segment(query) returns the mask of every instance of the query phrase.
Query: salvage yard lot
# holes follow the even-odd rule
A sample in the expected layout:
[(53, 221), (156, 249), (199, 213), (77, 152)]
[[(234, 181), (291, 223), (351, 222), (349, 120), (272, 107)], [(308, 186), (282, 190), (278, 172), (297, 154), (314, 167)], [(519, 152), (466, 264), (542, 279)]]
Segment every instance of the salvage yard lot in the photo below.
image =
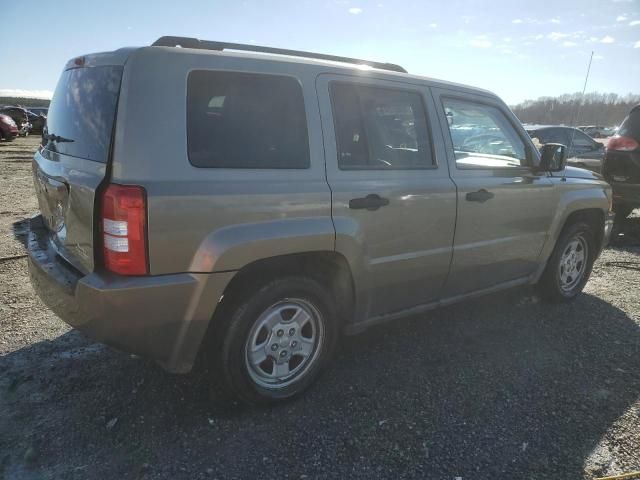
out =
[(631, 218), (597, 263), (585, 292), (572, 304), (552, 305), (539, 302), (532, 290), (527, 288), (476, 300), (382, 326), (343, 341), (333, 365), (316, 386), (298, 400), (274, 408), (252, 409), (210, 403), (204, 378), (196, 372), (183, 377), (167, 374), (150, 362), (93, 343), (69, 328), (39, 302), (29, 284), (23, 246), (13, 235), (12, 224), (38, 211), (32, 188), (30, 159), (39, 139), (33, 137), (0, 144), (0, 456), (0, 479), (205, 478), (341, 478), (516, 479), (585, 479), (640, 469), (640, 217)]

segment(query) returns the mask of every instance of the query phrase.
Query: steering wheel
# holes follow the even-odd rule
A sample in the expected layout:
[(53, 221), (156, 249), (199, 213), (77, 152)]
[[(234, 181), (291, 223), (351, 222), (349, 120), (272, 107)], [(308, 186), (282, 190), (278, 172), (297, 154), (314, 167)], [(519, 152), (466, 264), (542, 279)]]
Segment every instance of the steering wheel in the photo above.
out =
[(503, 142), (506, 140), (502, 137), (497, 135), (486, 134), (482, 134), (469, 137), (463, 142), (463, 146), (468, 147), (473, 147), (473, 151), (479, 153), (492, 154), (496, 154), (496, 146), (491, 144), (494, 142)]

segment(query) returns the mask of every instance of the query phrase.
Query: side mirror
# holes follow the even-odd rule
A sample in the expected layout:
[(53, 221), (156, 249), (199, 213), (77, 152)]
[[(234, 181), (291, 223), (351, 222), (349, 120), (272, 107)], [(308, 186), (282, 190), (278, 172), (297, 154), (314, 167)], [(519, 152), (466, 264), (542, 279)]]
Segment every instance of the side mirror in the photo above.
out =
[(541, 150), (540, 171), (555, 172), (564, 170), (567, 162), (567, 147), (561, 144), (549, 143), (542, 146)]

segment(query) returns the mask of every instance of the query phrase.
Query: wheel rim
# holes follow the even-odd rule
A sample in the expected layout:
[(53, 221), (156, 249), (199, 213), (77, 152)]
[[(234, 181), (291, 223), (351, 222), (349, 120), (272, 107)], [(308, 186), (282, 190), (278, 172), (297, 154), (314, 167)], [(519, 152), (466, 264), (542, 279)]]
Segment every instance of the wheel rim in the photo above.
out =
[(560, 287), (565, 292), (569, 292), (575, 288), (582, 280), (585, 274), (588, 257), (588, 245), (584, 237), (580, 233), (571, 239), (566, 245), (560, 260), (559, 271)]
[(319, 310), (305, 299), (286, 299), (275, 304), (265, 310), (258, 318), (251, 330), (245, 346), (245, 361), (249, 375), (256, 384), (266, 389), (281, 389), (302, 378), (317, 359), (324, 337), (324, 325)]

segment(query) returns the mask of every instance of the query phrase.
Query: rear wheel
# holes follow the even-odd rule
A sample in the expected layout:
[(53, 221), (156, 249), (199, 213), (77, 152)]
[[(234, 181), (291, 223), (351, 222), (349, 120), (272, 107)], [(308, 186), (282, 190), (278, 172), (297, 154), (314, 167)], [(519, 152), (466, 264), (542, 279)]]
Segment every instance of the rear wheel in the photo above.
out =
[(596, 255), (595, 235), (591, 226), (587, 223), (579, 222), (565, 227), (558, 240), (537, 287), (541, 295), (548, 300), (559, 302), (572, 300), (582, 291), (589, 278)]
[(249, 404), (262, 404), (291, 398), (308, 388), (317, 378), (333, 353), (337, 338), (337, 316), (333, 308), (333, 301), (323, 286), (311, 278), (303, 277), (288, 277), (272, 281), (250, 295), (240, 299), (227, 311), (229, 316), (223, 332), (212, 332), (213, 336), (221, 335), (218, 341), (212, 339), (207, 356), (207, 362), (213, 367), (214, 376), (211, 380), (215, 389), (221, 383), (225, 392)]

